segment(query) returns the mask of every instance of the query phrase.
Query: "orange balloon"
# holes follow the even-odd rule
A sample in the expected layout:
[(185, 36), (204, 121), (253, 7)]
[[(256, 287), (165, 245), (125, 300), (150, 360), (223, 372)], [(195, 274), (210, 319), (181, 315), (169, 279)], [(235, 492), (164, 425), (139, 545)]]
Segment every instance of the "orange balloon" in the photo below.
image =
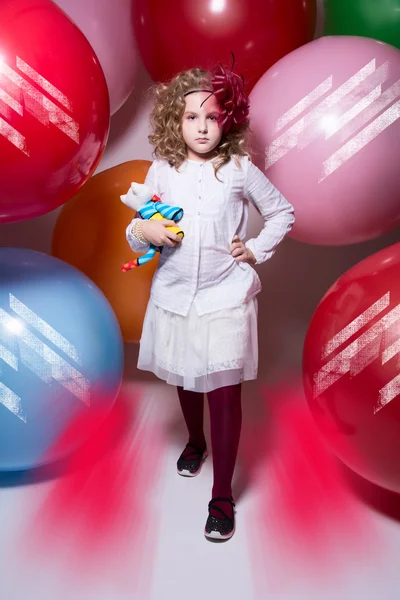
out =
[(125, 194), (129, 188), (132, 181), (143, 183), (152, 162), (144, 160), (133, 160), (106, 170), (94, 176), (62, 207), (55, 226), (52, 239), (52, 254), (77, 268), (88, 276), (103, 292), (112, 306), (118, 320), (124, 341), (138, 343), (140, 339), (145, 311), (149, 298), (152, 279), (158, 263), (158, 253), (153, 260), (134, 270), (124, 273), (121, 269), (122, 265), (138, 256), (130, 249), (125, 236), (125, 230), (135, 213), (120, 201), (120, 195)]

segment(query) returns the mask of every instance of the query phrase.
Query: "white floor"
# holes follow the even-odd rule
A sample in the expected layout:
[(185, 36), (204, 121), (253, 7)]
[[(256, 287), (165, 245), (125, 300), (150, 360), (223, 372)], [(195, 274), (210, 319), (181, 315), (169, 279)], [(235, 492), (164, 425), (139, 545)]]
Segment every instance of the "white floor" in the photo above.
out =
[[(149, 472), (146, 492), (152, 517), (137, 548), (116, 558), (126, 575), (124, 580), (117, 569), (100, 566), (83, 577), (76, 572), (68, 558), (80, 542), (72, 535), (64, 538), (55, 532), (54, 543), (47, 553), (27, 556), (21, 551), (30, 520), (52, 486), (51, 480), (23, 485), (11, 485), (12, 479), (1, 478), (0, 501), (1, 534), (0, 547), (0, 597), (5, 600), (169, 600), (195, 600), (214, 599), (245, 600), (276, 598), (287, 600), (397, 600), (399, 596), (400, 523), (371, 508), (355, 496), (354, 500), (360, 519), (368, 529), (367, 548), (354, 550), (354, 544), (343, 535), (343, 542), (328, 559), (332, 566), (322, 575), (317, 564), (308, 564), (301, 547), (286, 556), (272, 534), (268, 536), (258, 520), (256, 508), (258, 490), (255, 485), (243, 490), (237, 503), (237, 531), (232, 539), (225, 543), (208, 543), (203, 534), (212, 482), (212, 462), (211, 453), (199, 477), (183, 478), (176, 474), (176, 460), (185, 442), (185, 432), (178, 408), (174, 389), (160, 383), (142, 383), (136, 387), (127, 383), (127, 389), (141, 394), (143, 424), (152, 422), (162, 433), (163, 445), (161, 474), (155, 482)], [(209, 424), (206, 410), (206, 434), (209, 440)], [(321, 552), (333, 552), (329, 542)], [(299, 561), (294, 560), (297, 551)]]

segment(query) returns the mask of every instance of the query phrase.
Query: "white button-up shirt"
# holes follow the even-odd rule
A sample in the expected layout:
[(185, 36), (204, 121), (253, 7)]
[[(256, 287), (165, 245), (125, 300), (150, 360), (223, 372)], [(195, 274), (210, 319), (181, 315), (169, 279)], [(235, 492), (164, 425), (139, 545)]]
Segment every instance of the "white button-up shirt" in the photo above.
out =
[[(246, 302), (261, 291), (261, 282), (254, 268), (249, 263), (237, 262), (228, 250), (235, 234), (243, 241), (246, 235), (249, 201), (253, 203), (266, 221), (258, 237), (246, 241), (246, 246), (252, 251), (258, 264), (271, 258), (280, 242), (290, 230), (294, 222), (294, 211), (292, 206), (248, 157), (240, 157), (240, 168), (233, 158), (217, 172), (219, 182), (215, 176), (212, 161), (200, 162), (187, 159), (178, 171), (164, 160), (155, 160), (150, 167), (145, 182), (166, 204), (181, 207), (185, 212), (180, 224), (185, 234), (182, 242), (175, 247), (164, 246), (152, 281), (151, 297), (156, 306), (186, 317), (193, 301), (199, 315), (237, 306)], [(127, 241), (134, 252), (144, 253), (149, 248), (132, 235), (133, 220), (126, 229)]]

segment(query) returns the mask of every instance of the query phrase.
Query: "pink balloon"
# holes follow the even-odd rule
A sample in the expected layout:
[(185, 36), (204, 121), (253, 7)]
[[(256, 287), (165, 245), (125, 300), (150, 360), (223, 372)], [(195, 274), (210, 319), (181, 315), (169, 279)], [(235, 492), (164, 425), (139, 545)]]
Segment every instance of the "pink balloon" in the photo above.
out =
[(114, 2), (107, 0), (54, 0), (57, 5), (64, 10), (67, 14), (76, 24), (89, 41), (98, 58), (107, 82), (110, 98), (111, 116), (119, 109), (132, 92), (140, 63), (137, 52), (131, 16), (132, 8), (132, 0), (118, 0)]
[(274, 65), (257, 83), (250, 95), (252, 139), (255, 163), (295, 207), (296, 222), (290, 235), (300, 241), (322, 245), (344, 245), (374, 239), (400, 224), (400, 50), (370, 38), (336, 36), (317, 39), (292, 52)]

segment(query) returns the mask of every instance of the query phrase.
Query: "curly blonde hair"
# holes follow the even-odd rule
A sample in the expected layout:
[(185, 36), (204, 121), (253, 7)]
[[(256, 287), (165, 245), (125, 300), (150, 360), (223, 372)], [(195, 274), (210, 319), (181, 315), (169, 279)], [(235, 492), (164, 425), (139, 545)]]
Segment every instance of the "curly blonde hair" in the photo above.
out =
[[(154, 149), (152, 154), (155, 158), (164, 159), (177, 170), (187, 158), (186, 146), (182, 134), (182, 119), (185, 109), (185, 102), (184, 93), (196, 89), (212, 89), (210, 72), (200, 68), (192, 68), (192, 69), (180, 72), (167, 83), (161, 83), (151, 88), (150, 92), (154, 98), (154, 105), (150, 117), (152, 131), (148, 138)], [(217, 155), (213, 161), (214, 171), (216, 178), (220, 168), (234, 158), (239, 167), (239, 156), (251, 156), (247, 150), (247, 135), (249, 128), (249, 120), (246, 124), (234, 128), (223, 134), (220, 142), (216, 149)]]

